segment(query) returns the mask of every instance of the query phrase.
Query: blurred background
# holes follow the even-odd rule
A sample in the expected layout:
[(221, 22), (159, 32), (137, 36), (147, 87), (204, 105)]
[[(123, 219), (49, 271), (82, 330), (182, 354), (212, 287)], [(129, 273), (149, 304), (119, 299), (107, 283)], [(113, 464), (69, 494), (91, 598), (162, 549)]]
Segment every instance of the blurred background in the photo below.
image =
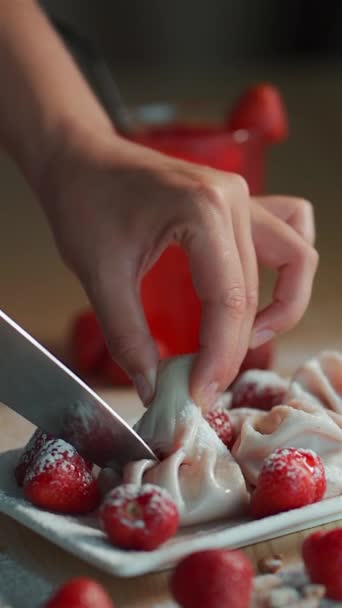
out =
[[(65, 24), (91, 41), (105, 59), (124, 98), (129, 105), (159, 101), (201, 100), (206, 104), (208, 115), (225, 110), (249, 83), (268, 80), (279, 87), (289, 112), (291, 133), (288, 141), (272, 148), (268, 156), (266, 191), (293, 194), (310, 199), (315, 207), (321, 264), (311, 306), (304, 320), (296, 330), (281, 340), (283, 361), (300, 359), (320, 346), (342, 346), (342, 327), (340, 313), (342, 295), (340, 230), (341, 222), (342, 165), (341, 148), (342, 106), (342, 5), (340, 1), (289, 0), (285, 2), (270, 0), (196, 0), (165, 2), (151, 0), (147, 2), (123, 0), (95, 2), (80, 0), (46, 0), (41, 3), (53, 19)], [(1, 306), (40, 338), (54, 341), (65, 336), (72, 317), (86, 302), (82, 289), (60, 261), (42, 213), (11, 160), (4, 153), (0, 157), (0, 216)]]
[(122, 67), (137, 69), (145, 67), (166, 69), (179, 72), (215, 70), (246, 62), (269, 59), (298, 57), (305, 54), (330, 54), (341, 50), (341, 26), (342, 6), (339, 0), (320, 2), (316, 0), (289, 0), (285, 2), (270, 0), (195, 0), (164, 2), (153, 0), (146, 2), (127, 0), (104, 0), (100, 2), (81, 0), (42, 0), (42, 3), (53, 16), (64, 21), (95, 42), (116, 70), (120, 71)]

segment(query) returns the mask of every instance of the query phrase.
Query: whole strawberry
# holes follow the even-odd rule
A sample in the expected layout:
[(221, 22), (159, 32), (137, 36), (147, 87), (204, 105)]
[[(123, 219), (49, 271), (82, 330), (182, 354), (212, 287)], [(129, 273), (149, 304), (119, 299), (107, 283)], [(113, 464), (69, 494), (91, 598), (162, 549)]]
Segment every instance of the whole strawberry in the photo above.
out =
[(22, 486), (28, 469), (32, 465), (40, 450), (46, 442), (52, 439), (52, 436), (47, 434), (39, 429), (37, 429), (34, 433), (25, 447), (22, 453), (15, 469), (15, 477), (18, 485)]
[(74, 321), (71, 333), (70, 344), (72, 362), (79, 373), (86, 375), (96, 372), (101, 368), (102, 360), (106, 351), (105, 340), (99, 323), (93, 310), (85, 310), (77, 316)]
[(252, 590), (253, 574), (253, 569), (250, 562), (243, 552), (217, 549), (197, 552), (183, 559), (177, 566), (170, 580), (170, 588), (175, 599), (182, 608), (249, 608)]
[(231, 130), (237, 130), (241, 129), (254, 130), (262, 134), (269, 143), (274, 143), (279, 142), (286, 138), (288, 134), (288, 119), (286, 110), (280, 93), (278, 89), (269, 83), (260, 83), (252, 86), (244, 92), (236, 102), (231, 111), (227, 120), (228, 126)]
[(178, 529), (179, 519), (178, 511), (170, 496), (166, 490), (152, 484), (145, 484), (140, 487), (134, 484), (124, 484), (111, 491), (106, 497), (101, 507), (99, 515), (102, 526), (112, 544), (127, 549), (144, 550), (148, 551), (154, 549), (174, 535)]
[(60, 439), (50, 439), (43, 446), (38, 453), (32, 464), (27, 470), (24, 480), (24, 493), (27, 499), (35, 505), (42, 508), (60, 513), (77, 514), (87, 513), (96, 509), (100, 502), (100, 493), (97, 483), (89, 469), (89, 465), (71, 445)]
[(302, 553), (306, 569), (313, 583), (321, 584), (326, 587), (326, 593), (329, 598), (342, 602), (342, 528), (335, 529), (326, 531), (322, 530), (315, 532), (306, 538), (303, 544)]
[(290, 447), (277, 449), (265, 459), (258, 478), (256, 488), (252, 495), (250, 507), (252, 515), (257, 518), (263, 517), (307, 505), (322, 499), (326, 488), (326, 482), (324, 466), (319, 456), (310, 450), (304, 450)]
[(225, 408), (219, 407), (215, 407), (210, 410), (206, 416), (206, 419), (208, 423), (213, 429), (221, 440), (227, 447), (231, 447), (233, 440), (233, 428), (230, 419), (229, 414)]
[(45, 604), (45, 608), (115, 608), (109, 596), (100, 584), (90, 579), (82, 577), (72, 579), (62, 586), (52, 598)]
[(273, 406), (282, 404), (288, 387), (288, 382), (272, 371), (262, 370), (248, 370), (241, 375), (234, 384), (232, 388), (232, 408), (248, 407), (265, 410), (270, 410)]

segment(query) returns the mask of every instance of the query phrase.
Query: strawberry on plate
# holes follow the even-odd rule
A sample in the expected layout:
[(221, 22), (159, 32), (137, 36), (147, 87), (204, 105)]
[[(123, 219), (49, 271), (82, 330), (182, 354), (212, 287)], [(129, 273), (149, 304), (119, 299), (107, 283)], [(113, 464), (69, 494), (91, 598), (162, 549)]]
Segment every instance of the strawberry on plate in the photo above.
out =
[(248, 370), (241, 374), (232, 387), (232, 399), (231, 408), (238, 408), (245, 407), (254, 408), (262, 410), (270, 410), (273, 406), (282, 404), (288, 388), (288, 382), (279, 376), (276, 372), (265, 370)]
[(329, 598), (342, 602), (342, 528), (336, 528), (332, 530), (320, 530), (311, 534), (305, 539), (302, 549), (302, 553), (306, 569), (312, 582), (316, 584), (323, 584), (326, 588), (326, 593)]
[(269, 143), (275, 143), (284, 140), (288, 135), (288, 116), (279, 90), (274, 86), (268, 83), (260, 83), (247, 89), (239, 98), (234, 105), (228, 116), (227, 121), (228, 128), (233, 131), (242, 129), (249, 130), (255, 130), (261, 133)]
[(169, 494), (166, 490), (152, 484), (144, 484), (140, 486), (133, 484), (124, 484), (114, 489), (106, 496), (99, 513), (101, 524), (111, 543), (122, 548), (148, 551), (156, 548), (175, 534), (178, 528), (179, 520), (178, 511)]
[(252, 495), (250, 507), (252, 516), (258, 518), (300, 507), (319, 501), (323, 498), (326, 487), (326, 482), (324, 466), (319, 456), (310, 450), (289, 447), (277, 449), (265, 459), (258, 478), (256, 488)]
[(171, 577), (170, 584), (171, 591), (175, 599), (182, 608), (249, 608), (252, 590), (253, 576), (253, 569), (249, 560), (242, 551), (234, 551), (218, 549), (200, 551), (192, 554), (180, 561)]
[(15, 469), (15, 477), (18, 485), (21, 486), (23, 485), (24, 481), (27, 471), (33, 463), (37, 456), (40, 450), (47, 442), (52, 439), (52, 436), (39, 429), (37, 429), (34, 433), (25, 447), (22, 453)]
[(206, 416), (206, 420), (211, 427), (216, 433), (221, 440), (228, 448), (231, 447), (233, 440), (233, 429), (228, 412), (225, 408), (221, 407), (213, 407)]
[(41, 508), (57, 512), (71, 514), (81, 514), (90, 512), (96, 509), (100, 502), (100, 491), (87, 463), (70, 444), (61, 439), (49, 439), (42, 447), (31, 465), (27, 470), (23, 483), (25, 496), (33, 504)]
[(114, 608), (114, 605), (109, 596), (100, 584), (95, 581), (85, 577), (81, 577), (72, 579), (63, 585), (46, 604), (44, 608)]

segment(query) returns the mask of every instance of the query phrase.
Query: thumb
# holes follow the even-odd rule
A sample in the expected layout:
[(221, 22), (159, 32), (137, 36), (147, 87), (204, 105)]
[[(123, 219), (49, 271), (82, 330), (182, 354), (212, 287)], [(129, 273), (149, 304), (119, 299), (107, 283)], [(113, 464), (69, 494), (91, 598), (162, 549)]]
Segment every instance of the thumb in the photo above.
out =
[(157, 349), (149, 330), (145, 317), (138, 287), (135, 280), (129, 274), (114, 272), (112, 266), (101, 280), (97, 277), (86, 286), (89, 297), (95, 309), (103, 329), (107, 344), (114, 359), (127, 373), (135, 385), (141, 399), (145, 405), (150, 402), (154, 394), (158, 362), (159, 358)]

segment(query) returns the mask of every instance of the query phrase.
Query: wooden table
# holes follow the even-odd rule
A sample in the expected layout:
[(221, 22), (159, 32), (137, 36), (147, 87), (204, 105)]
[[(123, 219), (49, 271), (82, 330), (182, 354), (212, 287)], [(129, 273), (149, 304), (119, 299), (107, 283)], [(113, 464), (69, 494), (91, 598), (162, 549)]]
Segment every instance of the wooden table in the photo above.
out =
[[(166, 97), (172, 99), (210, 95), (209, 106), (215, 109), (215, 99), (229, 100), (250, 79), (271, 79), (281, 86), (290, 112), (293, 134), (289, 141), (271, 155), (269, 175), (269, 191), (294, 193), (312, 200), (316, 213), (321, 263), (310, 308), (304, 320), (294, 332), (279, 341), (278, 366), (287, 374), (306, 356), (323, 347), (342, 347), (340, 304), (342, 297), (341, 248), (342, 204), (342, 158), (340, 153), (342, 121), (342, 79), (339, 66), (299, 65), (290, 68), (281, 67), (229, 74), (215, 74), (206, 78), (195, 75), (191, 82), (177, 78), (167, 82), (158, 74), (121, 75), (119, 79), (128, 99), (134, 102), (143, 100), (141, 92), (148, 90), (151, 99)], [(0, 159), (0, 305), (35, 335), (46, 343), (63, 341), (73, 314), (87, 302), (78, 283), (63, 266), (58, 257), (44, 219), (27, 187), (8, 158), (4, 154)], [(15, 523), (8, 517), (0, 516), (0, 551), (7, 551), (25, 562), (55, 583), (76, 574), (88, 574), (103, 582), (116, 600), (118, 607), (149, 607), (166, 597), (167, 574), (146, 576), (131, 580), (121, 580), (101, 574)], [(298, 533), (269, 542), (260, 543), (245, 549), (256, 564), (260, 557), (276, 552), (282, 552), (287, 560), (297, 559), (304, 533)], [(0, 451), (22, 444), (29, 432), (29, 425), (12, 414), (5, 407), (0, 407)]]

